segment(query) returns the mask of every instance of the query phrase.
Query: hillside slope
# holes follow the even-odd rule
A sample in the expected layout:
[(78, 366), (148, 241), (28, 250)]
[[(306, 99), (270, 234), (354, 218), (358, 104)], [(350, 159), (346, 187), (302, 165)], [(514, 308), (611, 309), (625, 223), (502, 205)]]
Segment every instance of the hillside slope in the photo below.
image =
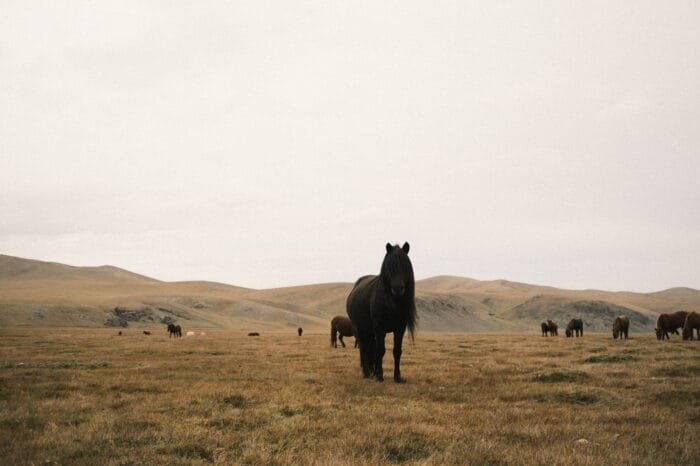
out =
[[(0, 326), (16, 326), (157, 327), (170, 322), (177, 322), (188, 328), (227, 328), (245, 330), (290, 330), (300, 326), (311, 331), (327, 331), (328, 321), (335, 315), (345, 315), (345, 299), (352, 287), (352, 283), (331, 283), (260, 290), (204, 281), (164, 282), (111, 266), (79, 267), (0, 255)], [(459, 332), (480, 332), (539, 331), (539, 322), (549, 318), (564, 326), (573, 317), (583, 318), (589, 331), (609, 331), (611, 320), (618, 314), (630, 315), (633, 331), (651, 332), (659, 313), (682, 309), (700, 311), (700, 291), (688, 288), (676, 288), (653, 293), (612, 292), (597, 290), (572, 290), (500, 280), (484, 281), (452, 276), (440, 276), (416, 281), (416, 295), (420, 330)]]

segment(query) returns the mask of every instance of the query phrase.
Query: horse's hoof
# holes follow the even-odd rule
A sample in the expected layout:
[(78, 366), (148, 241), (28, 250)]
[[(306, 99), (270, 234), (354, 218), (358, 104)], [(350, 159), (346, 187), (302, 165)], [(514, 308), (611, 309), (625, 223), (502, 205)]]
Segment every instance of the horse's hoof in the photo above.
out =
[(384, 380), (383, 376), (377, 376), (376, 379), (376, 381), (381, 382), (385, 381)]
[(395, 377), (394, 379), (395, 383), (401, 384), (406, 383), (406, 379), (399, 377)]

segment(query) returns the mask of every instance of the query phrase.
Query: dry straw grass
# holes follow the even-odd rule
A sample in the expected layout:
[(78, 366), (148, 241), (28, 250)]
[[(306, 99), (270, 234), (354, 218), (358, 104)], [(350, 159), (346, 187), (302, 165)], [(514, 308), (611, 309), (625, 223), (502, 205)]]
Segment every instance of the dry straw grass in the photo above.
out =
[[(438, 334), (420, 333), (414, 345), (406, 345), (402, 369), (408, 384), (380, 383), (361, 379), (356, 349), (330, 349), (327, 335), (266, 334), (254, 339), (235, 332), (214, 332), (170, 341), (164, 327), (148, 337), (133, 329), (118, 337), (115, 330), (56, 329), (0, 329), (0, 457), (5, 464), (387, 464), (697, 464), (700, 452), (697, 441), (700, 422), (700, 345), (696, 342), (658, 342), (653, 335), (636, 336), (622, 343), (606, 335), (587, 334), (583, 339), (545, 338), (535, 335)], [(391, 369), (390, 348), (386, 368)]]

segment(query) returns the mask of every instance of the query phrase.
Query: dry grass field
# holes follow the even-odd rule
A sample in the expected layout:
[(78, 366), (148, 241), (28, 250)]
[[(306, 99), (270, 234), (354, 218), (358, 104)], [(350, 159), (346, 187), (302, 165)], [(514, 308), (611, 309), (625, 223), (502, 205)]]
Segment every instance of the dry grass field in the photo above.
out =
[[(700, 343), (679, 341), (659, 342), (651, 335), (635, 335), (627, 342), (615, 341), (607, 334), (589, 334), (580, 339), (544, 338), (534, 334), (501, 335), (419, 333), (414, 344), (406, 344), (402, 367), (406, 385), (361, 379), (356, 350), (351, 347), (331, 349), (326, 334), (263, 333), (258, 339), (236, 332), (206, 330), (206, 335), (169, 340), (163, 327), (146, 336), (139, 330), (92, 329), (0, 329), (0, 458), (3, 464), (363, 464), (392, 463), (433, 464), (697, 464), (700, 457)], [(391, 358), (384, 367), (391, 371)]]

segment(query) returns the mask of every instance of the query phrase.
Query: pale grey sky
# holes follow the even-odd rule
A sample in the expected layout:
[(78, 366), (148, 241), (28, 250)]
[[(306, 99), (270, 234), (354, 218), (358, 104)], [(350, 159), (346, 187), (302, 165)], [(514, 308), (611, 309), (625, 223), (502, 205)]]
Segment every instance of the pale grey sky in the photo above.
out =
[(354, 279), (378, 271), (386, 242), (409, 242), (417, 278), (450, 273), (482, 279), (501, 278), (563, 287), (650, 291), (676, 286), (700, 287), (700, 5), (697, 1), (483, 2), (344, 2), (0, 1), (0, 253), (80, 265), (111, 264), (166, 280), (207, 279), (256, 288)]

